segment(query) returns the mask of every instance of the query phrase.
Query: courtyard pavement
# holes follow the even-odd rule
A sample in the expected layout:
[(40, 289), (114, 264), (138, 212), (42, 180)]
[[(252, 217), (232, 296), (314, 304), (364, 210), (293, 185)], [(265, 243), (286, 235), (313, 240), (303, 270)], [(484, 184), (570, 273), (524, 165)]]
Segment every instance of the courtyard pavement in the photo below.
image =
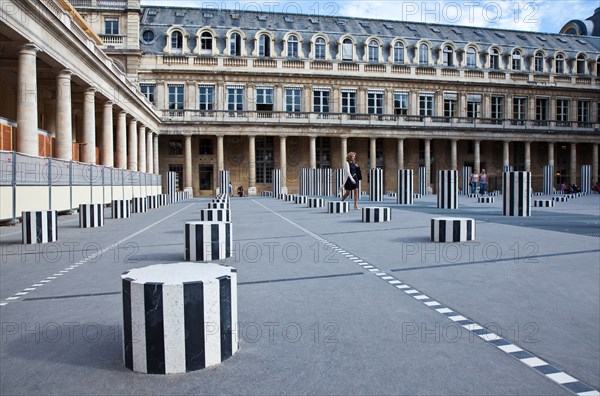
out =
[[(59, 241), (48, 244), (22, 246), (20, 227), (0, 227), (0, 395), (179, 395), (184, 394), (309, 395), (552, 395), (597, 394), (600, 387), (600, 195), (588, 195), (548, 208), (532, 208), (532, 217), (502, 217), (501, 196), (492, 204), (478, 204), (476, 199), (460, 196), (458, 210), (437, 210), (434, 195), (415, 200), (413, 206), (398, 206), (391, 197), (377, 203), (360, 200), (360, 206), (391, 206), (392, 222), (362, 224), (360, 209), (343, 214), (328, 214), (325, 208), (312, 208), (271, 198), (232, 198), (231, 205), (235, 256), (221, 262), (238, 270), (238, 353), (220, 365), (185, 374), (149, 375), (130, 372), (123, 365), (121, 273), (134, 268), (183, 261), (184, 222), (199, 220), (199, 210), (207, 207), (210, 198), (195, 198), (120, 220), (112, 220), (107, 208), (104, 228), (78, 229), (78, 216), (59, 216)], [(465, 243), (434, 243), (429, 240), (431, 218), (446, 215), (476, 219), (476, 241)]]

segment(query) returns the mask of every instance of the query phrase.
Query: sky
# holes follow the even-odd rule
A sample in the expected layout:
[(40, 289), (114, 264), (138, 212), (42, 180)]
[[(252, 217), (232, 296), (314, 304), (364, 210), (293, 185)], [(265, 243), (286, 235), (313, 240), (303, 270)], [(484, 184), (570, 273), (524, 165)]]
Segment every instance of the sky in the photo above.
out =
[(594, 9), (600, 7), (600, 0), (525, 0), (521, 1), (505, 0), (418, 0), (414, 1), (394, 0), (346, 0), (342, 1), (324, 0), (141, 0), (142, 5), (197, 7), (220, 9), (234, 9), (270, 12), (299, 13), (326, 16), (340, 16), (398, 20), (418, 22), (521, 30), (551, 33), (557, 33), (569, 20), (576, 19), (584, 20), (594, 14)]

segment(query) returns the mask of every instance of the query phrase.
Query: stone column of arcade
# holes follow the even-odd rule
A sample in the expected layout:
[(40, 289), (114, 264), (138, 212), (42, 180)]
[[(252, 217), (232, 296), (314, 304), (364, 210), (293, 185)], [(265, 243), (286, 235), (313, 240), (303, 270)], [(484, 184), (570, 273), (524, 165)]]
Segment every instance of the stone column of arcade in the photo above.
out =
[(38, 140), (38, 130), (37, 81), (36, 54), (39, 49), (34, 44), (26, 44), (19, 50), (18, 67), (17, 112), (17, 121), (18, 129), (16, 139), (16, 148), (18, 152), (30, 155), (39, 155)]
[(140, 124), (138, 134), (138, 171), (142, 172), (146, 172), (146, 127)]
[(577, 180), (577, 160), (576, 143), (571, 143), (570, 147), (571, 151), (570, 160), (570, 168), (569, 172), (570, 178), (570, 184), (576, 184)]
[(480, 159), (480, 141), (476, 140), (475, 142), (474, 140), (474, 173), (480, 174), (479, 173), (481, 172)]
[(248, 189), (248, 196), (256, 196), (256, 169), (255, 146), (255, 136), (249, 136), (249, 166), (248, 170), (249, 174), (248, 175), (249, 184)]
[(316, 136), (310, 136), (310, 143), (309, 168), (312, 169), (316, 169)]
[(599, 180), (599, 145), (597, 144), (593, 144), (592, 149), (592, 188)]
[(125, 111), (121, 111), (118, 116), (117, 121), (116, 144), (116, 150), (115, 167), (118, 168), (125, 169), (127, 165), (127, 124), (126, 117), (127, 115)]
[(288, 191), (287, 188), (287, 175), (286, 177), (287, 169), (287, 159), (286, 136), (280, 136), (280, 158), (281, 180), (281, 193), (286, 195)]
[(96, 136), (95, 113), (95, 95), (96, 89), (92, 88), (88, 88), (84, 93), (83, 106), (83, 141), (81, 157), (81, 162), (95, 164), (96, 162)]
[(525, 171), (530, 172), (531, 172), (531, 144), (529, 141), (525, 141), (527, 142), (524, 142), (524, 146), (525, 150), (524, 149), (525, 159)]
[(503, 144), (503, 168), (506, 169), (510, 166), (509, 153), (509, 141), (504, 141)]
[(184, 138), (184, 191), (190, 193), (190, 195), (193, 195), (192, 176), (192, 147), (191, 149), (192, 136), (187, 134)]
[(153, 164), (154, 166), (153, 149), (153, 132), (150, 130), (147, 131), (146, 140), (146, 169), (147, 173), (154, 173)]
[(457, 170), (457, 141), (456, 139), (452, 139), (451, 142), (451, 170)]
[(431, 188), (430, 185), (431, 176), (430, 178), (431, 168), (431, 140), (427, 138), (424, 142), (424, 157), (426, 177), (426, 183), (425, 183), (428, 194)]
[(397, 142), (397, 155), (398, 169), (404, 169), (404, 139), (398, 139)]
[(159, 174), (160, 173), (159, 168), (159, 145), (158, 134), (154, 134), (153, 139), (154, 151), (153, 149), (154, 163), (153, 169), (155, 174)]
[(55, 157), (64, 160), (72, 160), (73, 147), (72, 142), (72, 116), (71, 111), (72, 107), (71, 92), (71, 77), (72, 73), (68, 70), (64, 70), (59, 73), (57, 80), (56, 116), (56, 148)]
[(137, 139), (137, 121), (135, 118), (130, 121), (129, 127), (128, 138), (128, 163), (127, 168), (131, 171), (137, 171), (138, 154), (137, 153), (138, 144)]
[(369, 169), (373, 169), (376, 168), (376, 138), (370, 138), (370, 154)]
[(104, 106), (103, 115), (102, 149), (102, 163), (104, 166), (113, 167), (114, 165), (114, 158), (113, 135), (113, 102), (107, 101)]

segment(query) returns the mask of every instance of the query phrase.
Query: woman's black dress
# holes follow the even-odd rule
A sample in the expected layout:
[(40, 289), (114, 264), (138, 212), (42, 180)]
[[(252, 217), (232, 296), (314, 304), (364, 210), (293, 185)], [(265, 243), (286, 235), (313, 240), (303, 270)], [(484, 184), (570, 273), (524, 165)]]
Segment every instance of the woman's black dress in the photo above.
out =
[[(358, 188), (358, 184), (353, 184), (350, 178), (348, 177), (344, 185), (345, 190), (353, 190)], [(353, 179), (357, 182), (356, 177), (356, 171), (357, 165), (354, 163), (349, 163), (350, 169), (350, 175), (351, 173)]]

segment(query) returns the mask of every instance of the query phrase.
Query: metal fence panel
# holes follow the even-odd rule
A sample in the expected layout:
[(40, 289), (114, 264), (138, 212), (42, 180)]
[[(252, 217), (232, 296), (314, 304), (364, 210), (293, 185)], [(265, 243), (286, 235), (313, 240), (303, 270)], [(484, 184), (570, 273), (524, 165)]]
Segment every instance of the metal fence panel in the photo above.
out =
[(48, 185), (48, 159), (39, 157), (28, 156), (23, 154), (18, 153), (16, 157), (16, 185)]
[(0, 185), (12, 185), (13, 161), (13, 152), (4, 151), (0, 151)]

